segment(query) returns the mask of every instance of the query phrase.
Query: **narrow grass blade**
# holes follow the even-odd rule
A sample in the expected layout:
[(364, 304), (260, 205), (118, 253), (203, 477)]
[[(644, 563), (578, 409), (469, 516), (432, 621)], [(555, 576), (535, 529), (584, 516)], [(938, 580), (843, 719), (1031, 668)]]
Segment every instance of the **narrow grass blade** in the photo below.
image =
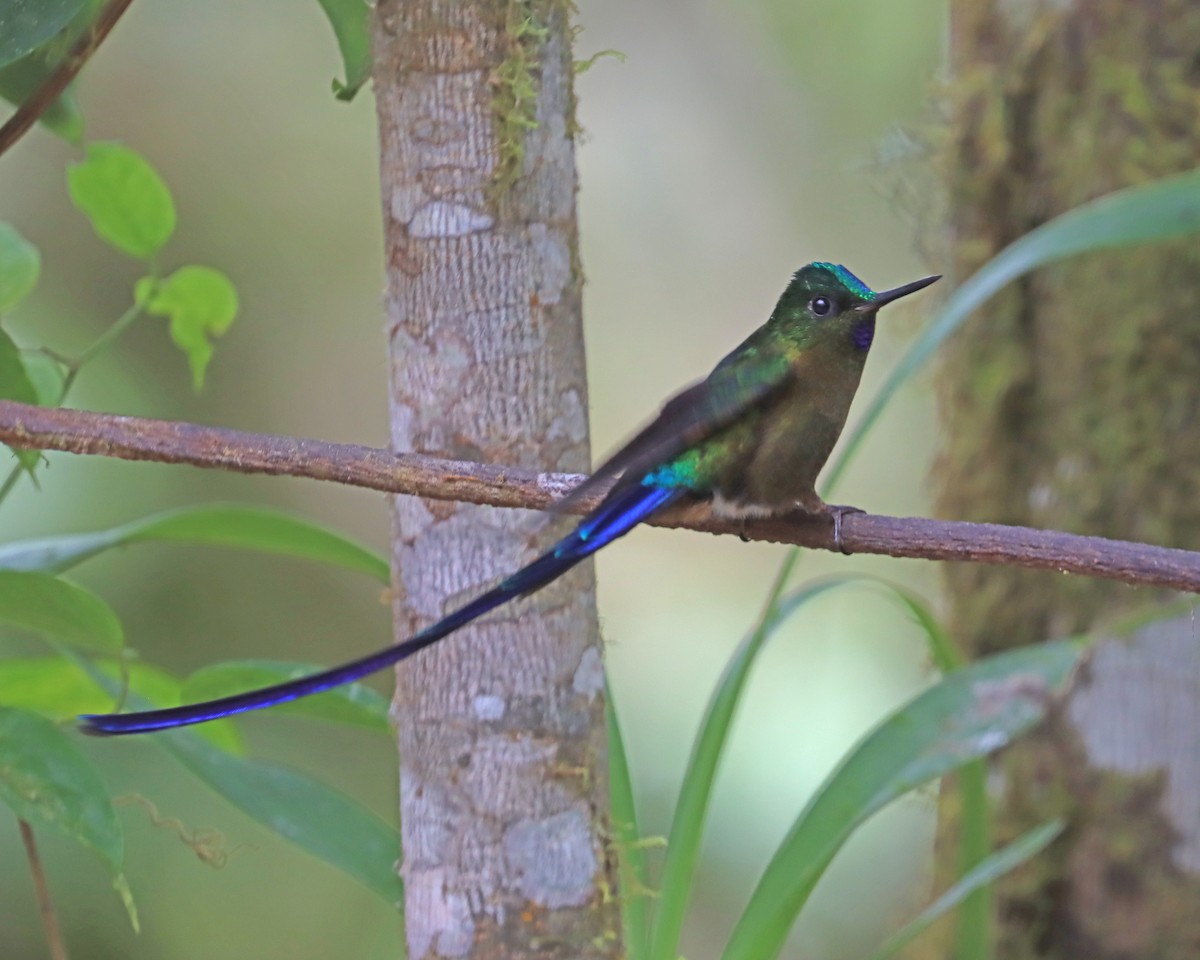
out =
[(933, 664), (940, 673), (948, 673), (963, 666), (965, 661), (953, 644), (942, 625), (925, 600), (916, 593), (901, 585), (885, 579), (864, 575), (862, 579), (880, 585), (907, 610), (926, 635), (928, 651)]
[(723, 956), (724, 960), (775, 960), (794, 922), (825, 869), (852, 832), (870, 816), (901, 795), (964, 764), (998, 750), (1038, 723), (1068, 686), (1086, 646), (1073, 640), (1031, 646), (982, 660), (949, 675), (896, 712), (862, 740), (825, 782), (796, 820), (770, 862), (734, 930)]
[(606, 721), (608, 738), (612, 842), (618, 857), (620, 906), (625, 944), (625, 956), (630, 960), (645, 960), (647, 953), (648, 906), (647, 899), (649, 895), (644, 852), (638, 827), (635, 801), (624, 741), (611, 692), (606, 679), (605, 699)]
[[(962, 766), (957, 775), (961, 820), (958, 858), (959, 868), (965, 877), (986, 861), (993, 842), (992, 832), (991, 805), (987, 785), (987, 766), (985, 760), (976, 760)], [(983, 885), (967, 893), (958, 914), (954, 939), (956, 960), (990, 960), (993, 954), (993, 895), (990, 887)]]
[[(976, 760), (964, 765), (957, 773), (957, 786), (961, 821), (958, 858), (960, 870), (965, 873), (981, 863), (991, 850), (992, 840), (990, 805), (987, 789), (987, 768), (984, 760)], [(954, 955), (957, 960), (989, 960), (991, 953), (992, 896), (990, 888), (983, 885), (969, 894), (958, 913)], [(964, 660), (950, 640), (941, 624), (923, 599), (900, 585), (880, 580), (913, 617), (925, 632), (930, 656), (938, 670), (944, 674), (964, 666)]]
[(971, 313), (1011, 281), (1039, 267), (1085, 252), (1160, 241), (1200, 232), (1200, 169), (1119, 190), (1063, 213), (1010, 244), (959, 287), (892, 370), (843, 444), (839, 453), (825, 475), (824, 490), (834, 490), (868, 432), (898, 388), (914, 375)]
[(785, 618), (813, 597), (847, 582), (847, 578), (837, 577), (816, 581), (802, 588), (784, 601), (779, 600), (796, 555), (792, 552), (778, 575), (757, 626), (735, 653), (713, 693), (693, 746), (672, 819), (649, 955), (652, 960), (675, 960), (678, 954), (678, 941), (691, 891), (715, 776), (750, 669), (768, 637)]
[[(992, 843), (990, 803), (987, 790), (987, 768), (984, 760), (976, 760), (964, 765), (956, 776), (961, 820), (958, 859), (960, 870), (966, 875), (988, 856)], [(991, 888), (981, 886), (968, 894), (958, 912), (954, 955), (957, 960), (990, 960), (992, 949), (992, 927), (993, 904)], [(964, 666), (964, 661), (927, 603), (914, 593), (895, 583), (879, 580), (908, 611), (925, 632), (930, 655), (937, 669), (944, 674)]]
[(884, 943), (869, 960), (888, 960), (915, 939), (940, 918), (964, 902), (967, 898), (1033, 858), (1061, 834), (1065, 827), (1065, 821), (1055, 820), (1033, 829), (1008, 845), (985, 858), (918, 915)]

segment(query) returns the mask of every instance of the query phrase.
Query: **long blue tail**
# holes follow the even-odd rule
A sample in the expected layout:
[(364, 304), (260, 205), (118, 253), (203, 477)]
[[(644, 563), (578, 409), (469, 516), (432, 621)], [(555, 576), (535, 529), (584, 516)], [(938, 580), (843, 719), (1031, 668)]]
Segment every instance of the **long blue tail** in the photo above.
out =
[(315, 694), (356, 680), (409, 657), (512, 599), (537, 591), (680, 496), (684, 491), (636, 485), (614, 493), (555, 546), (489, 591), (405, 641), (343, 665), (299, 679), (203, 703), (128, 714), (85, 715), (78, 718), (82, 733), (100, 736), (140, 733), (189, 725), (267, 707)]

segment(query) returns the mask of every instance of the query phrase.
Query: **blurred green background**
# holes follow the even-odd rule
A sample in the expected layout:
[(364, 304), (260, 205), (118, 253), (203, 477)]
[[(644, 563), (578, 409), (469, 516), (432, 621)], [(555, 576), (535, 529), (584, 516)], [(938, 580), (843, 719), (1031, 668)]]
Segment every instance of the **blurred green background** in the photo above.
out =
[[(940, 0), (667, 0), (582, 0), (578, 57), (615, 47), (627, 62), (605, 59), (579, 78), (581, 215), (594, 450), (602, 454), (763, 320), (793, 269), (814, 258), (845, 263), (875, 287), (896, 285), (937, 267), (916, 257), (913, 224), (890, 195), (904, 173), (873, 162), (890, 130), (925, 122), (925, 104), (941, 62), (946, 13)], [(90, 408), (385, 446), (387, 442), (381, 244), (373, 105), (368, 91), (349, 107), (334, 102), (328, 86), (340, 63), (317, 3), (136, 3), (85, 74), (81, 93), (91, 139), (120, 139), (146, 154), (174, 189), (180, 224), (163, 266), (208, 262), (231, 275), (243, 298), (240, 318), (218, 349), (203, 396), (192, 394), (184, 359), (150, 319), (82, 377), (72, 402)], [(365, 889), (258, 828), (143, 743), (84, 743), (116, 792), (137, 792), (194, 828), (217, 827), (238, 853), (214, 870), (137, 807), (126, 808), (128, 873), (144, 925), (135, 937), (98, 861), (42, 830), (47, 867), (73, 958), (389, 958), (401, 953), (398, 917)], [(683, 951), (690, 960), (714, 956), (764, 863), (809, 793), (857, 736), (928, 680), (919, 634), (892, 605), (871, 593), (841, 591), (809, 607), (777, 634), (756, 675), (719, 783), (701, 881)], [(719, 671), (759, 610), (783, 549), (679, 532), (640, 530), (598, 559), (601, 616), (646, 832), (663, 834), (695, 726)], [(88, 564), (76, 576), (114, 603), (142, 655), (182, 673), (214, 660), (248, 655), (332, 662), (388, 641), (389, 615), (372, 582), (333, 570), (210, 550), (147, 545)], [(97, 528), (172, 506), (219, 498), (278, 505), (337, 526), (386, 551), (390, 523), (384, 497), (327, 485), (54, 455), (36, 493), (27, 482), (0, 512), (2, 539)], [(137, 269), (98, 241), (66, 199), (64, 166), (77, 152), (37, 130), (0, 162), (0, 211), (44, 252), (40, 292), (10, 320), (17, 341), (76, 352), (126, 307)], [(839, 858), (799, 924), (787, 955), (834, 960), (860, 956), (928, 890), (927, 859), (933, 828), (930, 798), (910, 798), (875, 819)], [(254, 750), (327, 778), (394, 819), (396, 758), (388, 739), (268, 716), (245, 722)], [(837, 499), (884, 513), (921, 513), (933, 431), (931, 397), (916, 389), (903, 395), (881, 424)], [(7, 960), (46, 955), (15, 822), (0, 817), (0, 954)], [(810, 554), (801, 559), (801, 578), (833, 570), (875, 571), (932, 594), (937, 572), (928, 564)], [(863, 389), (870, 392), (929, 308), (928, 298), (885, 315)]]

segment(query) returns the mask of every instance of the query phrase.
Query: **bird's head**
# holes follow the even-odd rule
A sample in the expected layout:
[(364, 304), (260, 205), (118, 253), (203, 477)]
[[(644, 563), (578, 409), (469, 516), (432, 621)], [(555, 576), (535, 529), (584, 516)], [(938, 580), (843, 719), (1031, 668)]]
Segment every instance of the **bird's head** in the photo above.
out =
[(825, 341), (829, 339), (845, 338), (857, 348), (866, 351), (869, 347), (873, 336), (875, 315), (880, 308), (900, 298), (924, 288), (940, 279), (940, 275), (926, 277), (895, 288), (879, 292), (873, 291), (856, 276), (842, 265), (814, 261), (796, 272), (776, 307), (774, 317), (783, 322), (803, 329), (807, 335), (806, 339)]

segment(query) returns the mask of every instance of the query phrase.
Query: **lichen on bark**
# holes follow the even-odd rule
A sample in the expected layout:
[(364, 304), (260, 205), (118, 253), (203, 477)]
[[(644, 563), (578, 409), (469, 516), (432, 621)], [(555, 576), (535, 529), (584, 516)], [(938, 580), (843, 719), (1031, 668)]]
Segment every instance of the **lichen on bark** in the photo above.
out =
[[(575, 199), (571, 31), (563, 4), (490, 0), (381, 0), (376, 8), (375, 71), (388, 276), (387, 299), (393, 449), (544, 470), (585, 472), (590, 463)], [(586, 563), (530, 598), (514, 602), (398, 668), (394, 713), (400, 750), (405, 925), (411, 960), (435, 957), (616, 957), (620, 951), (615, 872), (607, 846), (607, 756), (593, 574)], [(544, 514), (399, 497), (394, 502), (395, 630), (400, 640), (514, 571), (547, 544), (551, 532)], [(498, 112), (496, 96), (507, 88), (512, 110)]]
[[(1200, 541), (1200, 249), (1190, 240), (1082, 256), (1036, 271), (993, 299), (946, 348), (938, 379), (943, 441), (936, 467), (938, 510), (943, 516), (1039, 526), (1180, 546)], [(1192, 168), (1200, 150), (1200, 7), (1188, 0), (959, 1), (952, 4), (951, 128), (946, 151), (954, 274), (965, 278), (1014, 239), (1060, 213), (1113, 190)], [(1200, 826), (1181, 822), (1151, 798), (1163, 787), (1153, 774), (1105, 770), (1065, 720), (1009, 754), (996, 768), (999, 837), (1012, 836), (1038, 816), (1074, 811), (1074, 827), (1039, 867), (1000, 888), (998, 957), (1185, 958), (1200, 951), (1200, 929), (1179, 906), (1200, 896), (1198, 877), (1162, 856), (1163, 837)], [(1161, 593), (1032, 572), (960, 565), (947, 567), (952, 630), (972, 656), (1076, 632), (1096, 632), (1134, 607), (1159, 601)], [(1112, 936), (1111, 922), (1123, 910), (1129, 935)], [(1058, 801), (1030, 810), (1030, 789)], [(1127, 694), (1153, 700), (1157, 680)], [(1147, 653), (1143, 634), (1127, 645), (1136, 657)], [(1162, 737), (1153, 722), (1129, 736)], [(1175, 669), (1196, 679), (1196, 664), (1181, 660)], [(944, 856), (941, 872), (946, 881), (953, 872)]]
[[(505, 55), (495, 69), (492, 81), (494, 89), (493, 105), (496, 121), (497, 156), (492, 186), (493, 195), (499, 197), (515, 184), (525, 170), (527, 134), (538, 127), (538, 92), (544, 48), (551, 29), (549, 25), (557, 19), (566, 22), (574, 11), (574, 5), (566, 0), (507, 0), (504, 37)], [(574, 104), (572, 99), (567, 118), (568, 131), (575, 130)], [(567, 36), (574, 38), (575, 30), (571, 29)]]

